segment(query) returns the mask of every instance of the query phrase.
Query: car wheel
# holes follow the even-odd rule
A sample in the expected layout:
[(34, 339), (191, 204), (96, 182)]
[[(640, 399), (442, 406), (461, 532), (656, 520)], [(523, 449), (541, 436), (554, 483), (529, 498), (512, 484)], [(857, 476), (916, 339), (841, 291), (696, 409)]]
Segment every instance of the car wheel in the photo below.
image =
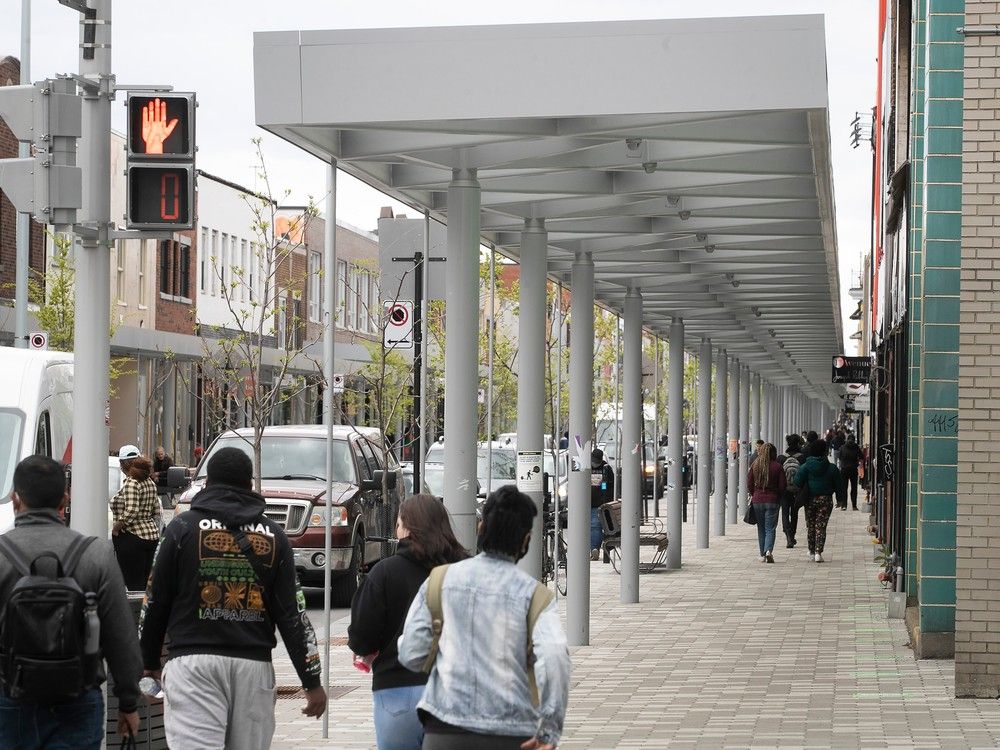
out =
[(349, 608), (356, 592), (364, 575), (364, 543), (359, 540), (355, 542), (352, 554), (351, 564), (348, 570), (337, 576), (331, 581), (331, 596), (332, 606), (340, 608)]

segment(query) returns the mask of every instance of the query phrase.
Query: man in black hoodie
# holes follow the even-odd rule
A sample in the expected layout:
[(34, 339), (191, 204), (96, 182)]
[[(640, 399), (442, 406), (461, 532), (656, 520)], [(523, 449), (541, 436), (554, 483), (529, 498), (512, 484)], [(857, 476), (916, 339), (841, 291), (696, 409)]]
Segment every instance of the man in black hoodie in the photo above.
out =
[(292, 548), (280, 527), (264, 516), (265, 500), (252, 491), (252, 462), (239, 448), (222, 448), (208, 462), (206, 487), (193, 498), (191, 510), (176, 517), (166, 529), (153, 566), (140, 626), (140, 643), (146, 675), (159, 678), (164, 637), (169, 635), (169, 648), (162, 676), (167, 705), (165, 724), (168, 744), (175, 748), (210, 747), (245, 750), (269, 749), (274, 731), (275, 676), (271, 660), (277, 626), (306, 693), (305, 716), (321, 717), (328, 699), (320, 683), (321, 668), (315, 634), (305, 612), (305, 598), (297, 583)]

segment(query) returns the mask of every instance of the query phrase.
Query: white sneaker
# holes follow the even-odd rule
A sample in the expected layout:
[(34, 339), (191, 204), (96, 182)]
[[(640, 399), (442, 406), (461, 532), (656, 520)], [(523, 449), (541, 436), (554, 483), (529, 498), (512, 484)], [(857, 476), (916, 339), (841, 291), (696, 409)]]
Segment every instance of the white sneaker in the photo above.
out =
[(760, 556), (759, 558), (759, 562), (765, 562), (766, 558), (765, 556)]
[(823, 558), (821, 553), (816, 553), (814, 558), (816, 563), (820, 563), (824, 562)]

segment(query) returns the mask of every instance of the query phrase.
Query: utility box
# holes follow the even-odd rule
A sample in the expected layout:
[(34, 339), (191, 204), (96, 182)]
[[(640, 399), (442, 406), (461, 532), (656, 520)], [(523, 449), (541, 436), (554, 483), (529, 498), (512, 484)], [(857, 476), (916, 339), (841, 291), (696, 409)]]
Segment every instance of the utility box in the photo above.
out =
[(906, 606), (906, 596), (905, 592), (890, 592), (888, 602), (888, 619), (904, 619)]

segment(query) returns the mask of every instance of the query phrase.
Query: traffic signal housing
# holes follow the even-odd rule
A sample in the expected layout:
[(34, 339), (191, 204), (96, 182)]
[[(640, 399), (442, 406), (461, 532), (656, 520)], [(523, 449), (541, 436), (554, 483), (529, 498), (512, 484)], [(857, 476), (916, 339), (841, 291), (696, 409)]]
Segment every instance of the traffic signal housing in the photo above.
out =
[(192, 228), (194, 224), (195, 127), (196, 98), (194, 93), (136, 93), (127, 96), (127, 185), (126, 224), (129, 229), (148, 230), (180, 230)]

